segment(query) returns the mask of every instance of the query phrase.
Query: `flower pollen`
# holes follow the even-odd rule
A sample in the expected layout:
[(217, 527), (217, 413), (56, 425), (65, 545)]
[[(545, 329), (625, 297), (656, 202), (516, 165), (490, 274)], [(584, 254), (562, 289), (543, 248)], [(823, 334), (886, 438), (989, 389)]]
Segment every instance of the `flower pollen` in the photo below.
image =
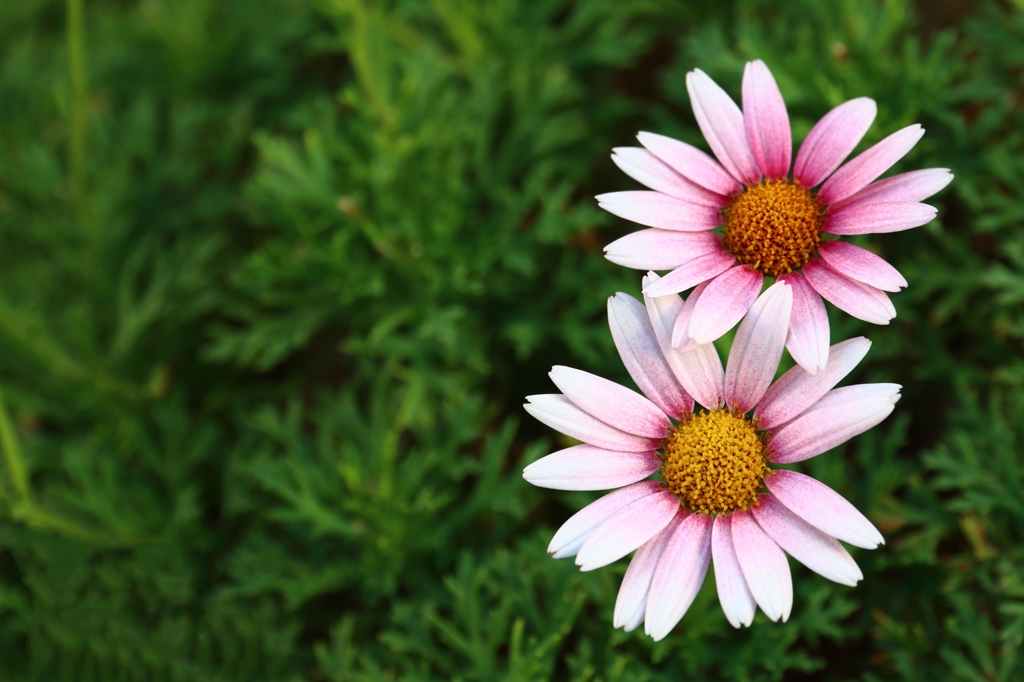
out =
[(724, 242), (726, 247), (740, 262), (748, 264), (770, 276), (777, 277), (800, 268), (810, 260), (820, 244), (824, 214), (811, 190), (788, 180), (764, 181), (746, 188), (722, 209), (725, 229)]
[(765, 476), (769, 474), (766, 444), (752, 421), (742, 414), (735, 414), (726, 408), (686, 416), (663, 442), (663, 461), (661, 475), (669, 491), (678, 496), (691, 511), (704, 514), (720, 514), (756, 505), (756, 498)]

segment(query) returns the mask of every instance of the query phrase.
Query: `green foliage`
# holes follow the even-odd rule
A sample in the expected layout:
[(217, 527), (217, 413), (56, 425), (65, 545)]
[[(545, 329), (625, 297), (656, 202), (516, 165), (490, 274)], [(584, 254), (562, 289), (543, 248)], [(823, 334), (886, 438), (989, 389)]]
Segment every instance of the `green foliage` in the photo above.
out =
[[(746, 680), (1021, 679), (1024, 675), (1024, 536), (1024, 313), (1024, 7), (995, 3), (836, 2), (741, 0), (690, 3), (547, 0), (144, 0), (22, 0), (0, 4), (0, 506), (0, 672), (4, 679), (85, 680)], [(549, 430), (522, 417), (522, 396), (552, 390), (544, 373), (557, 362), (627, 382), (603, 318), (607, 295), (639, 290), (639, 275), (604, 261), (600, 247), (633, 227), (596, 209), (593, 194), (634, 187), (607, 158), (641, 129), (702, 143), (686, 97), (685, 72), (700, 66), (737, 96), (744, 61), (764, 58), (780, 81), (798, 140), (827, 109), (854, 95), (876, 98), (880, 112), (864, 146), (905, 125), (921, 121), (929, 132), (900, 168), (950, 167), (958, 178), (936, 201), (940, 218), (923, 229), (860, 240), (898, 266), (912, 285), (894, 299), (900, 316), (886, 328), (836, 315), (833, 338), (865, 334), (875, 345), (855, 379), (900, 382), (905, 393), (893, 419), (803, 468), (842, 492), (880, 526), (888, 543), (875, 552), (854, 551), (866, 580), (853, 590), (794, 566), (796, 601), (791, 622), (735, 631), (724, 621), (711, 578), (674, 634), (659, 643), (611, 629), (611, 614), (625, 562), (585, 575), (544, 552), (553, 529), (597, 494), (538, 491), (520, 479), (521, 467), (559, 446)]]

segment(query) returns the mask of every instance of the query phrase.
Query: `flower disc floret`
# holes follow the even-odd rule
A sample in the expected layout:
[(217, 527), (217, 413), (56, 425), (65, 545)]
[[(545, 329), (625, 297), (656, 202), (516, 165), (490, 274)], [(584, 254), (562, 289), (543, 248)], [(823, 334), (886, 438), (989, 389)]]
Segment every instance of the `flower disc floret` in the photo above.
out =
[(678, 496), (691, 511), (706, 514), (719, 514), (737, 510), (745, 510), (755, 503), (765, 477), (769, 472), (765, 441), (757, 431), (753, 422), (744, 415), (735, 414), (727, 409), (717, 409), (687, 416), (673, 430), (663, 443), (664, 460), (661, 473), (669, 491)]
[(799, 269), (813, 257), (820, 243), (825, 216), (812, 191), (798, 183), (783, 180), (761, 182), (746, 188), (722, 209), (724, 227), (724, 242), (727, 250), (741, 262), (752, 266), (768, 275), (776, 277)]

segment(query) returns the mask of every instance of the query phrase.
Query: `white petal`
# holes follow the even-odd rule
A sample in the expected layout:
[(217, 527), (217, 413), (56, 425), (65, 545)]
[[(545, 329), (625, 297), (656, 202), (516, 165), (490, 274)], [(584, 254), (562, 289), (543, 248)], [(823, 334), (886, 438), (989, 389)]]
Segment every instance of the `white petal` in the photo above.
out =
[(654, 452), (620, 452), (607, 450), (584, 444), (575, 446), (553, 453), (530, 464), (523, 471), (523, 478), (537, 487), (564, 490), (606, 490), (616, 488), (643, 480), (659, 469), (662, 462)]
[(813, 571), (837, 583), (853, 586), (864, 577), (856, 563), (838, 541), (810, 525), (776, 500), (773, 495), (766, 493), (759, 497), (760, 506), (752, 507), (752, 513), (757, 522), (780, 547)]
[(738, 561), (749, 589), (756, 602), (769, 619), (776, 622), (781, 618), (783, 622), (787, 621), (792, 608), (793, 593), (790, 569), (784, 552), (764, 531), (747, 511), (740, 511), (732, 513), (732, 537)]
[(718, 515), (714, 521), (712, 536), (712, 552), (717, 591), (720, 603), (726, 618), (733, 627), (750, 626), (755, 615), (756, 603), (743, 575), (732, 539), (732, 515)]
[(577, 554), (576, 563), (584, 572), (605, 566), (627, 555), (655, 536), (673, 519), (680, 507), (678, 497), (666, 491), (662, 491), (639, 499), (606, 520), (590, 534)]
[(780, 280), (767, 289), (755, 302), (739, 326), (730, 351), (725, 378), (726, 404), (740, 413), (746, 413), (756, 405), (772, 382), (781, 359), (787, 336), (793, 298), (791, 289), (786, 282)]
[(663, 439), (668, 434), (669, 418), (656, 405), (638, 393), (594, 374), (563, 366), (554, 366), (549, 374), (554, 384), (578, 407), (604, 423), (631, 434), (648, 438)]
[(685, 392), (673, 373), (663, 355), (645, 306), (634, 298), (624, 293), (618, 293), (608, 301), (609, 324), (613, 339), (626, 369), (643, 393), (663, 411), (673, 418), (693, 411), (693, 400)]
[(681, 508), (667, 526), (657, 535), (639, 548), (631, 561), (621, 584), (614, 609), (613, 624), (615, 628), (623, 627), (627, 632), (631, 631), (643, 622), (649, 590), (657, 564), (668, 541), (682, 520), (688, 515)]
[(644, 452), (656, 449), (661, 445), (659, 440), (630, 434), (615, 428), (597, 419), (578, 407), (567, 398), (559, 394), (527, 395), (528, 404), (523, 405), (527, 412), (543, 423), (570, 437), (604, 449), (637, 452)]
[(875, 384), (854, 386), (835, 389), (798, 417), (773, 431), (768, 444), (771, 461), (781, 463), (791, 463), (808, 459), (818, 455), (839, 445), (880, 423), (892, 412), (899, 397), (899, 386), (895, 384)]
[(727, 202), (726, 198), (708, 190), (682, 176), (646, 149), (625, 147), (613, 149), (612, 161), (629, 176), (654, 190), (694, 204), (719, 208)]
[(791, 368), (771, 386), (760, 401), (754, 414), (755, 418), (760, 419), (759, 428), (770, 429), (780, 425), (798, 416), (821, 398), (856, 367), (871, 347), (871, 342), (862, 336), (834, 344), (829, 351), (829, 359), (824, 368), (813, 374), (798, 366)]
[(567, 520), (554, 535), (547, 550), (557, 559), (575, 556), (591, 533), (606, 520), (616, 513), (639, 499), (658, 493), (661, 489), (661, 484), (656, 481), (643, 481), (620, 489), (605, 495), (582, 509)]
[(829, 487), (811, 477), (793, 471), (777, 470), (765, 479), (766, 485), (779, 501), (805, 521), (831, 536), (855, 546), (872, 550), (884, 542), (884, 538), (871, 522), (848, 501)]
[(659, 561), (651, 585), (645, 617), (645, 631), (655, 642), (663, 639), (681, 619), (699, 591), (707, 572), (711, 550), (711, 518), (702, 514), (691, 514), (682, 521), (669, 540)]
[[(716, 350), (713, 344), (705, 344), (688, 351), (681, 351), (671, 347), (672, 330), (683, 303), (678, 295), (672, 294), (665, 296), (644, 298), (651, 322), (658, 342), (669, 366), (688, 394), (704, 407), (714, 409), (721, 406), (724, 396), (724, 370)], [(655, 273), (648, 273), (643, 282), (645, 287), (659, 278)]]

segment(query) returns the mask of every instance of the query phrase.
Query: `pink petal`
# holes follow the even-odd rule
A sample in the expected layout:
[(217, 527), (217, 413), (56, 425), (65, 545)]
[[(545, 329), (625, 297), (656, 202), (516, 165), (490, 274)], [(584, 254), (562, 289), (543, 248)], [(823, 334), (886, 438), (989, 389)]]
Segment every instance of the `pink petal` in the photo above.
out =
[(741, 186), (718, 162), (704, 152), (682, 141), (649, 132), (640, 132), (637, 137), (641, 144), (661, 160), (691, 181), (722, 197), (722, 206), (728, 201), (725, 197), (739, 191)]
[(926, 204), (918, 203), (857, 203), (829, 213), (826, 217), (823, 230), (831, 234), (842, 235), (852, 235), (878, 233), (889, 233), (902, 231), (923, 225), (931, 221), (937, 214), (937, 209)]
[(773, 430), (769, 445), (770, 461), (778, 463), (791, 463), (805, 460), (827, 451), (866, 431), (884, 420), (892, 411), (900, 396), (898, 384), (879, 384), (864, 386), (852, 386), (833, 390), (799, 417)]
[(776, 500), (772, 494), (764, 494), (759, 497), (760, 506), (752, 507), (752, 513), (757, 522), (781, 548), (813, 571), (837, 583), (854, 587), (863, 575), (854, 560), (838, 541), (810, 525)]
[(754, 599), (768, 618), (775, 622), (781, 618), (786, 623), (792, 609), (793, 595), (791, 574), (785, 554), (757, 523), (749, 512), (739, 511), (731, 514), (732, 538), (736, 555), (748, 587)]
[(861, 97), (848, 101), (836, 107), (826, 114), (811, 130), (798, 151), (793, 174), (794, 179), (807, 187), (814, 187), (823, 181), (839, 166), (858, 144), (872, 124), (877, 112), (877, 107), (873, 100)]
[(825, 533), (857, 547), (872, 549), (884, 543), (883, 537), (871, 522), (848, 501), (829, 487), (811, 477), (793, 471), (776, 470), (764, 480), (769, 489), (782, 504), (805, 521)]
[(726, 404), (738, 413), (746, 413), (756, 405), (770, 385), (779, 366), (787, 335), (793, 298), (791, 288), (784, 282), (776, 282), (759, 297), (741, 323), (734, 338), (726, 367), (725, 382)]
[[(721, 405), (724, 395), (724, 371), (716, 350), (713, 344), (700, 345), (689, 351), (682, 351), (671, 348), (671, 339), (672, 329), (683, 303), (678, 295), (671, 294), (666, 296), (656, 297), (645, 296), (645, 301), (653, 328), (663, 354), (676, 377), (689, 395), (706, 408), (715, 409)], [(658, 281), (658, 275), (649, 272), (642, 282), (645, 287)]]
[(779, 280), (787, 282), (793, 290), (793, 304), (786, 346), (795, 361), (813, 375), (828, 362), (829, 351), (830, 327), (824, 303), (821, 297), (799, 272), (792, 272), (780, 277)]
[(654, 452), (621, 452), (606, 450), (588, 445), (578, 445), (551, 454), (528, 465), (523, 472), (523, 478), (537, 487), (564, 490), (604, 490), (617, 488), (643, 480), (660, 468), (661, 461)]
[(857, 318), (874, 324), (887, 325), (896, 315), (895, 310), (885, 293), (875, 287), (850, 279), (836, 271), (819, 258), (814, 258), (803, 267), (803, 274), (812, 287), (826, 300), (832, 303), (838, 308)]
[(775, 180), (783, 178), (788, 174), (792, 151), (792, 140), (789, 119), (785, 104), (776, 82), (770, 71), (763, 61), (757, 60), (746, 64), (744, 72), (742, 90), (743, 116), (747, 138), (758, 167), (770, 179)]
[(717, 208), (724, 206), (727, 202), (726, 198), (688, 180), (659, 159), (646, 149), (622, 147), (613, 149), (612, 161), (629, 176), (652, 189), (690, 203)]
[(699, 298), (710, 282), (704, 282), (693, 289), (691, 293), (685, 300), (675, 320), (672, 331), (672, 346), (683, 351), (691, 350), (698, 345), (689, 336), (689, 323), (694, 309)]
[(608, 565), (636, 549), (659, 533), (673, 518), (680, 509), (679, 499), (667, 491), (663, 491), (641, 498), (607, 519), (591, 533), (578, 552), (575, 562), (585, 572)]
[(648, 296), (662, 296), (683, 291), (715, 277), (730, 268), (735, 262), (735, 257), (723, 251), (717, 251), (699, 256), (677, 268), (643, 290), (644, 294)]
[(710, 230), (721, 224), (721, 211), (717, 208), (689, 203), (658, 192), (648, 191), (626, 191), (601, 194), (596, 197), (600, 207), (616, 216), (650, 227), (688, 232), (693, 232)]
[(712, 535), (712, 553), (718, 597), (726, 618), (733, 627), (750, 626), (755, 614), (756, 604), (744, 577), (737, 557), (732, 538), (732, 515), (719, 515), (714, 520)]
[(645, 632), (655, 641), (663, 640), (681, 619), (695, 598), (705, 578), (710, 558), (712, 521), (707, 515), (691, 514), (684, 519), (668, 541), (656, 568), (651, 584), (645, 617)]
[(747, 185), (755, 184), (760, 180), (761, 174), (748, 144), (742, 113), (728, 94), (699, 68), (687, 74), (686, 82), (696, 120), (710, 147), (722, 165), (734, 178)]
[(892, 134), (856, 157), (835, 172), (825, 183), (818, 194), (819, 203), (826, 205), (846, 199), (864, 188), (892, 166), (910, 151), (923, 136), (925, 130), (918, 124), (914, 124)]
[(875, 203), (913, 203), (920, 202), (940, 191), (950, 183), (954, 177), (948, 169), (934, 168), (914, 171), (896, 175), (873, 183), (851, 196), (830, 206), (830, 210), (835, 211), (848, 206)]
[(827, 364), (813, 375), (799, 366), (791, 368), (769, 388), (755, 410), (754, 417), (759, 420), (759, 428), (770, 429), (785, 423), (798, 416), (818, 401), (860, 363), (870, 348), (871, 342), (862, 336), (838, 343), (831, 347)]
[(669, 416), (677, 418), (692, 411), (694, 403), (682, 388), (665, 359), (653, 329), (645, 306), (634, 298), (623, 293), (619, 293), (608, 301), (609, 324), (614, 341), (624, 365), (636, 384), (647, 397)]
[(564, 396), (557, 394), (527, 396), (528, 403), (523, 406), (534, 418), (564, 434), (588, 444), (610, 450), (637, 452), (645, 452), (657, 449), (660, 445), (660, 440), (633, 435), (615, 428), (597, 419), (581, 409)]
[(700, 256), (710, 253), (723, 251), (722, 240), (719, 235), (709, 232), (683, 232), (655, 229), (644, 229), (627, 235), (611, 243), (604, 248), (605, 256), (609, 261), (625, 267), (644, 270), (672, 270)]
[(747, 312), (757, 298), (763, 283), (763, 274), (747, 265), (736, 265), (710, 282), (697, 302), (690, 319), (688, 335), (696, 344), (707, 344), (719, 338), (731, 329)]
[(838, 240), (820, 244), (819, 251), (822, 258), (833, 269), (849, 278), (885, 291), (896, 292), (907, 286), (907, 282), (897, 270), (885, 260), (867, 250), (852, 244)]
[(603, 496), (585, 507), (567, 520), (554, 535), (547, 550), (554, 558), (559, 559), (576, 555), (590, 534), (606, 520), (631, 504), (645, 497), (656, 494), (661, 490), (661, 484), (656, 481), (643, 481), (620, 489)]
[(628, 632), (636, 628), (644, 619), (650, 585), (657, 565), (669, 540), (688, 513), (681, 508), (667, 526), (657, 535), (639, 548), (631, 561), (622, 581), (614, 608), (613, 627), (617, 628), (622, 627)]
[(596, 375), (564, 366), (554, 366), (549, 375), (553, 382), (569, 400), (589, 414), (607, 424), (630, 434), (661, 440), (666, 436), (670, 425), (668, 416), (649, 400), (636, 392)]

